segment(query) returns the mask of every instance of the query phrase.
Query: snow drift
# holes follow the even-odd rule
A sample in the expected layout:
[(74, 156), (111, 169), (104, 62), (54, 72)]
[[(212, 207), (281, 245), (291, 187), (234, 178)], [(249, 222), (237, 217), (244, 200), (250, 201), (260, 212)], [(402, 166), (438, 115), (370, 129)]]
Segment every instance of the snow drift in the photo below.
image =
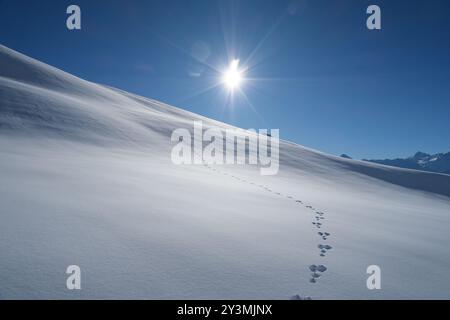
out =
[[(241, 166), (172, 165), (170, 135), (175, 128), (191, 129), (193, 120), (202, 120), (204, 126), (218, 126), (225, 129), (231, 126), (156, 101), (80, 79), (0, 45), (0, 250), (0, 298), (53, 298), (74, 299), (78, 298), (287, 299), (295, 295), (314, 298), (450, 298), (450, 283), (446, 280), (450, 265), (450, 176), (446, 175), (391, 167), (332, 156), (285, 141), (280, 144), (280, 170), (277, 176), (260, 176), (257, 166)], [(66, 287), (66, 267), (77, 264), (82, 269), (82, 291), (69, 291)], [(382, 290), (368, 290), (366, 285), (368, 265), (379, 265), (382, 271)]]

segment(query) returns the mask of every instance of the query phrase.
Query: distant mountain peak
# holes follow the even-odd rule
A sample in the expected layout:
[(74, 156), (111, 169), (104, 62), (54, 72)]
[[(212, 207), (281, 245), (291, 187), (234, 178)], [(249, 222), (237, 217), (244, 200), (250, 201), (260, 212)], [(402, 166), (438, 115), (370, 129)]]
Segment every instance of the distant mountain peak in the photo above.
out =
[(418, 159), (423, 159), (429, 157), (430, 157), (430, 155), (426, 153), (419, 151), (411, 158)]

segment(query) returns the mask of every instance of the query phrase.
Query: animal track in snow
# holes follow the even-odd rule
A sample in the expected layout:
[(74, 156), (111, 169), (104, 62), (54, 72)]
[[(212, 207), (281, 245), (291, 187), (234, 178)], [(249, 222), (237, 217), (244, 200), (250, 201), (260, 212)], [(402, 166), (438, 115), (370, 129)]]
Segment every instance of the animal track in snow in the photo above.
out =
[(326, 253), (333, 248), (329, 245), (327, 245), (319, 244), (318, 247), (320, 250), (320, 255), (321, 257), (325, 257)]
[(330, 233), (326, 232), (318, 232), (318, 234), (323, 240), (327, 240), (330, 235)]
[(311, 283), (315, 283), (317, 280), (317, 279), (321, 277), (323, 273), (327, 270), (327, 267), (323, 265), (314, 265), (314, 264), (309, 266), (309, 270), (311, 271), (311, 277), (310, 281)]
[[(325, 221), (324, 212), (318, 211), (311, 205), (304, 205), (303, 200), (295, 199), (291, 196), (285, 195), (287, 199), (294, 199), (296, 203), (302, 204), (308, 209), (315, 211), (315, 219), (312, 223), (316, 228), (321, 229), (323, 223), (318, 221)], [(234, 178), (238, 181), (248, 183), (252, 185), (257, 186), (271, 193), (284, 197), (283, 193), (272, 191), (268, 186), (260, 184), (259, 185), (240, 177), (222, 172), (207, 165), (205, 167), (218, 173)], [(310, 282), (315, 284), (327, 269), (327, 267), (323, 265), (310, 265), (309, 270), (311, 271), (311, 275)], [(327, 252), (332, 249), (332, 246), (325, 244), (319, 244), (317, 247), (319, 248), (321, 257), (325, 257)], [(323, 241), (326, 241), (331, 234), (327, 232), (321, 232), (317, 232)], [(291, 300), (311, 300), (311, 297), (302, 297), (299, 295), (295, 295), (291, 297)]]
[(290, 299), (291, 300), (312, 300), (311, 297), (307, 296), (305, 297), (301, 297), (301, 296), (297, 294), (297, 295), (292, 296)]
[(322, 225), (322, 223), (318, 222), (312, 222), (312, 224), (316, 226), (316, 227), (320, 229)]

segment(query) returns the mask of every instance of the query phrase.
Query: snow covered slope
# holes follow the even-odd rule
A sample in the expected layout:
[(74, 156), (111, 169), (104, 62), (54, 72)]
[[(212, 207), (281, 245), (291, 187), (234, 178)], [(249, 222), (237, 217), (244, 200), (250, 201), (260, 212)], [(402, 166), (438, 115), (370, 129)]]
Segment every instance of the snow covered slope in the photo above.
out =
[[(162, 103), (82, 80), (4, 47), (0, 46), (0, 258), (0, 298), (135, 298), (226, 299), (253, 298), (288, 299), (294, 295), (314, 298), (450, 298), (450, 282), (446, 281), (450, 265), (450, 176), (391, 167), (335, 157), (288, 142), (280, 143), (280, 173), (274, 176), (261, 176), (256, 166), (232, 166), (172, 165), (170, 135), (175, 128), (192, 128), (192, 120), (202, 120), (205, 126), (231, 127)], [(79, 264), (82, 271), (82, 291), (66, 290), (66, 267)], [(366, 286), (368, 265), (380, 265), (382, 272), (382, 290), (368, 290)]]

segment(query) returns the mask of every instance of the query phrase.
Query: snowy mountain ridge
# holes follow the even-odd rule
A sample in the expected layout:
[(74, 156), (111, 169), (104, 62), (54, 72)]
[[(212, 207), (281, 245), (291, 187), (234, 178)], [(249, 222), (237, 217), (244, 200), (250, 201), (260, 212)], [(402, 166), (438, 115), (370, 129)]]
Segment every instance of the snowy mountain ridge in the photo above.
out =
[(432, 155), (419, 151), (414, 155), (410, 157), (404, 159), (400, 158), (395, 159), (373, 160), (363, 160), (365, 161), (398, 167), (419, 170), (441, 173), (450, 174), (450, 152), (433, 154)]

